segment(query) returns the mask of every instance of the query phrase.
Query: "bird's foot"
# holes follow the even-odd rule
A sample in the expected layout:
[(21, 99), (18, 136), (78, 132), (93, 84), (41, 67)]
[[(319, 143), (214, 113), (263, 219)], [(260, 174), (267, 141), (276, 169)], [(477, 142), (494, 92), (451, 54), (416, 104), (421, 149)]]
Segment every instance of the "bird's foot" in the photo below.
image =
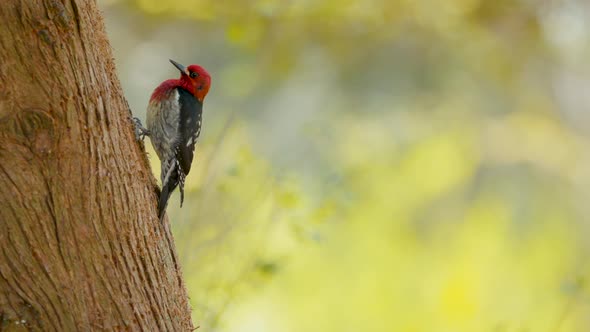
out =
[(150, 133), (148, 129), (144, 127), (143, 126), (139, 118), (135, 117), (134, 116), (133, 120), (135, 127), (135, 136), (137, 141), (142, 141), (146, 138), (145, 137), (150, 135)]

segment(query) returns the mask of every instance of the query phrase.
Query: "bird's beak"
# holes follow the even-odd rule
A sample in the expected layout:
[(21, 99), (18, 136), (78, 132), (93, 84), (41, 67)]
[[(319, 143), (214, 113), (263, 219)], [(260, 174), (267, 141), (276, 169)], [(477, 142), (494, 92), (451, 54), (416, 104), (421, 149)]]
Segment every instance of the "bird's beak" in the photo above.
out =
[(186, 67), (177, 62), (173, 60), (169, 59), (169, 60), (181, 73), (186, 74), (187, 74), (187, 70)]

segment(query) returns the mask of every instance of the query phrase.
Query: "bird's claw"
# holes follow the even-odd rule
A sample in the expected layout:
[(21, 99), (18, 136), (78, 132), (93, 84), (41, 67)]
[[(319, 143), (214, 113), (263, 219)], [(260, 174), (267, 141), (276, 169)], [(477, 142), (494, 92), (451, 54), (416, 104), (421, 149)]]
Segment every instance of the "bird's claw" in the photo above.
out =
[(143, 126), (139, 118), (135, 117), (133, 117), (133, 121), (135, 126), (135, 136), (137, 141), (143, 141), (147, 135), (148, 137), (150, 133), (149, 130), (144, 127)]

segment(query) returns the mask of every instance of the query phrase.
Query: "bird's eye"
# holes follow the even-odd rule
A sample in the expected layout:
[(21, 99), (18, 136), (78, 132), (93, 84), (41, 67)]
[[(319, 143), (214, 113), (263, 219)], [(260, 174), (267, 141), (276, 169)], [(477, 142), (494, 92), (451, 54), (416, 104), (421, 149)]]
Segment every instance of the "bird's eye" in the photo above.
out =
[(195, 78), (200, 75), (197, 74), (199, 73), (194, 72), (190, 72), (190, 76), (191, 78)]

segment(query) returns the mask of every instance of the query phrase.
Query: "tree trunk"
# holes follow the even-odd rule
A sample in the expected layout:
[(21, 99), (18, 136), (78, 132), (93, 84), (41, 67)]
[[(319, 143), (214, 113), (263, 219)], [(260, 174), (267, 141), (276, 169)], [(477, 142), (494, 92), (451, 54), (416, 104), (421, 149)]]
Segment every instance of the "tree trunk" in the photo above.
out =
[(187, 331), (192, 329), (189, 305), (170, 230), (157, 220), (155, 185), (143, 148), (135, 142), (128, 107), (121, 90), (100, 13), (95, 2), (90, 0), (0, 0), (0, 166), (0, 330), (67, 331), (112, 330), (150, 330)]

